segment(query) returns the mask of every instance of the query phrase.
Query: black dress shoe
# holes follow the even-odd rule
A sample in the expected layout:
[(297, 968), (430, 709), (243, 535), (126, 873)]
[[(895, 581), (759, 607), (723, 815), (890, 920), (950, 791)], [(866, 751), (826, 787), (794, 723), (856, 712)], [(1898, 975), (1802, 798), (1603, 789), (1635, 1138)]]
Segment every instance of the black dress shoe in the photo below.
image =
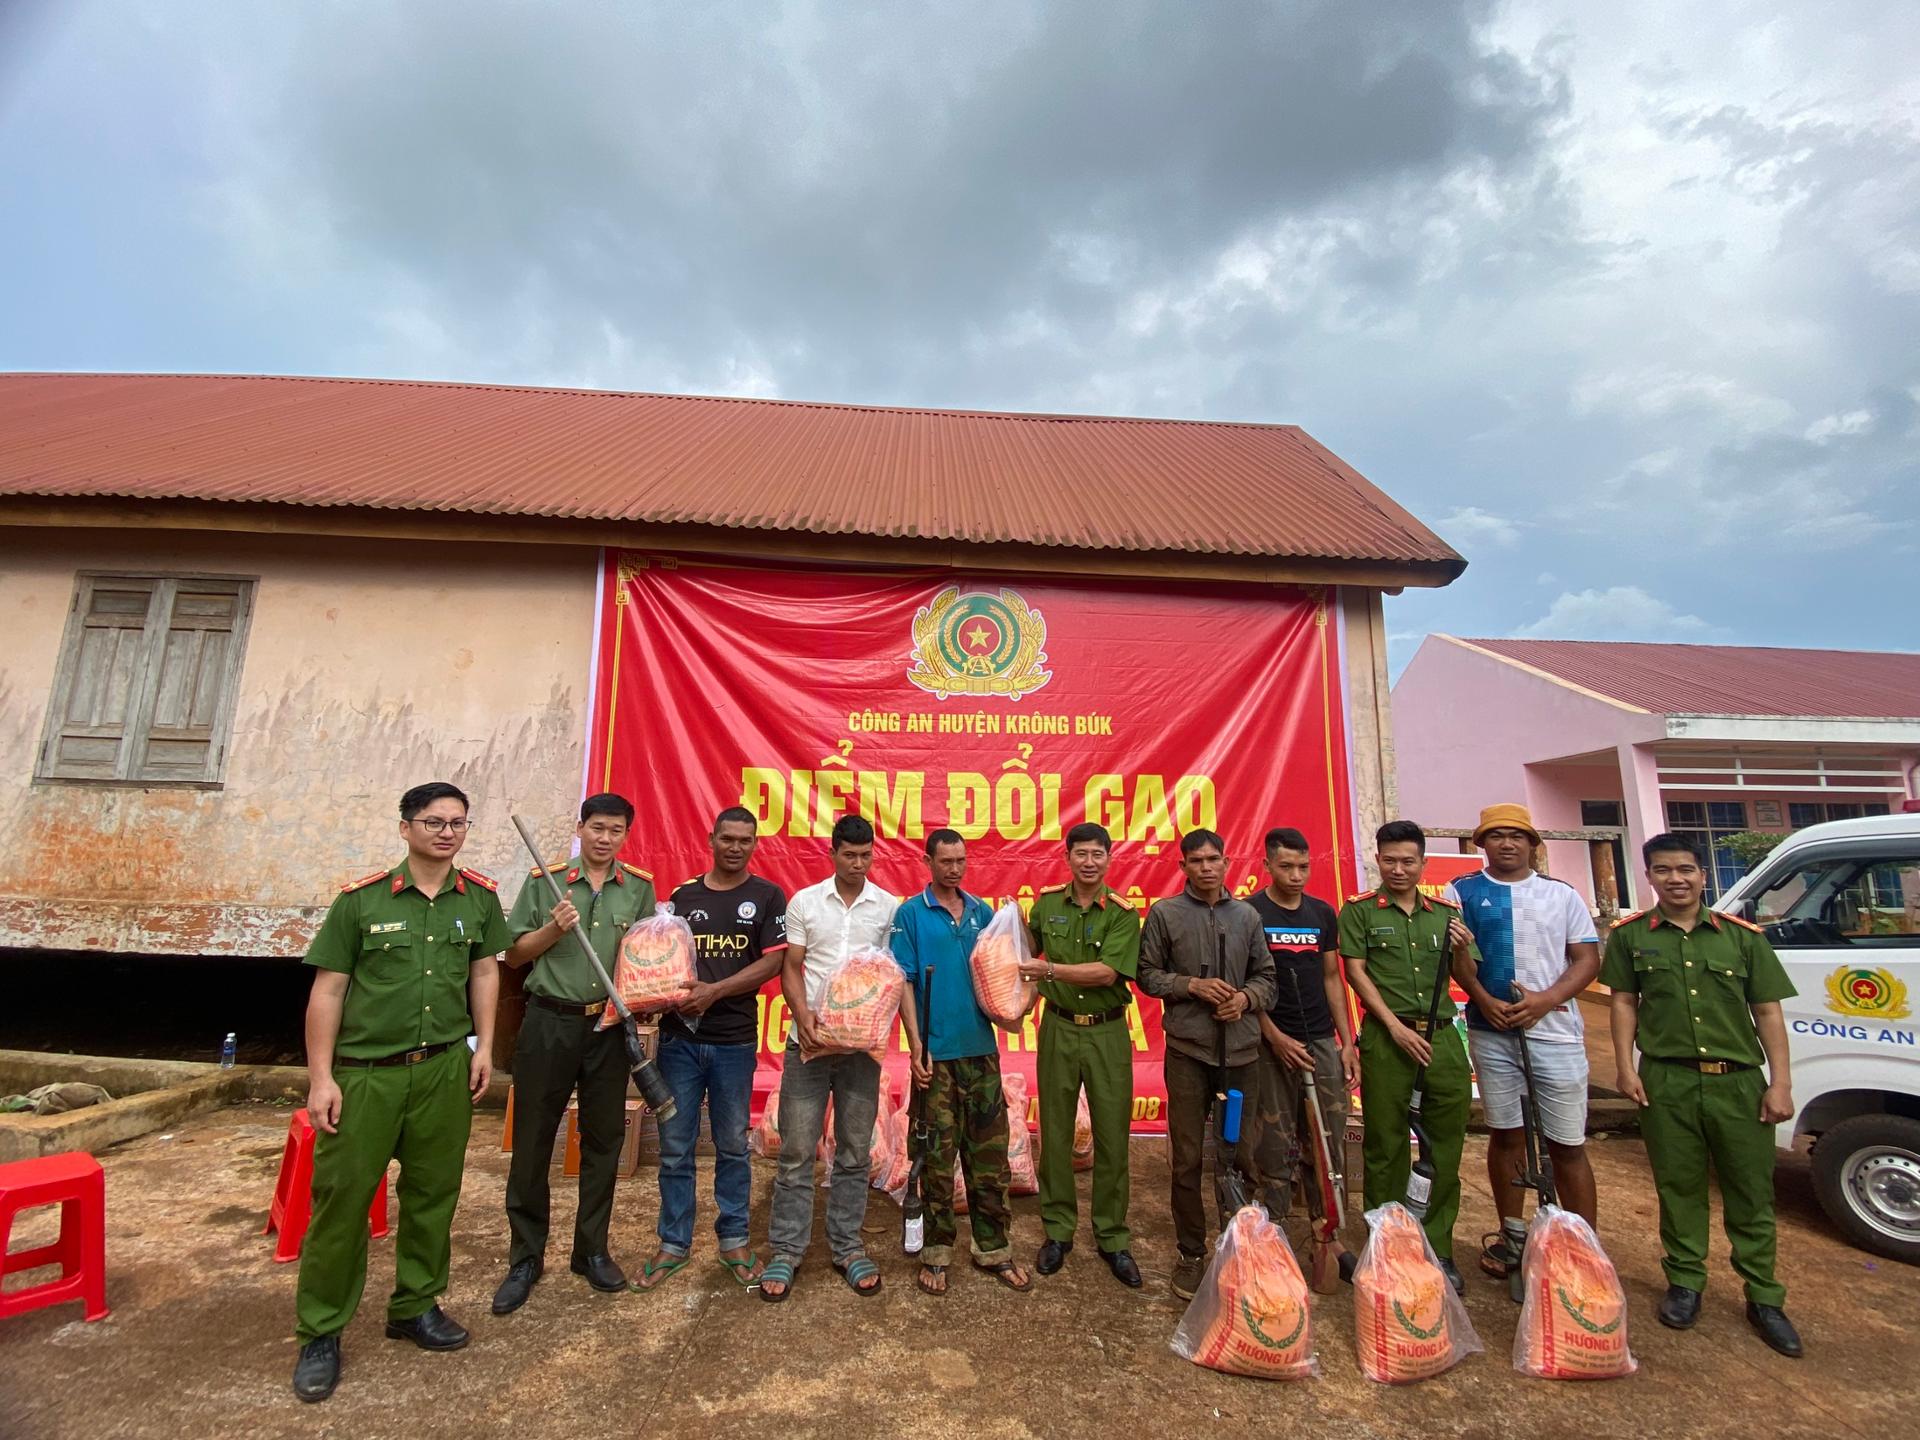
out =
[(627, 1279), (623, 1272), (606, 1253), (585, 1257), (573, 1257), (570, 1267), (573, 1273), (584, 1276), (595, 1290), (605, 1293), (621, 1292), (627, 1288)]
[(410, 1340), (422, 1349), (434, 1351), (449, 1351), (464, 1347), (469, 1341), (469, 1332), (453, 1320), (436, 1304), (423, 1314), (404, 1321), (388, 1320), (385, 1329), (386, 1338)]
[(1437, 1263), (1443, 1275), (1457, 1296), (1465, 1297), (1465, 1281), (1451, 1258), (1440, 1258)]
[(301, 1348), (293, 1376), (293, 1391), (299, 1399), (306, 1402), (324, 1401), (331, 1396), (337, 1386), (340, 1369), (340, 1348), (338, 1335), (327, 1335), (310, 1340)]
[(1803, 1345), (1796, 1329), (1780, 1307), (1759, 1304), (1749, 1301), (1746, 1307), (1747, 1318), (1766, 1344), (1777, 1352), (1790, 1358), (1802, 1358)]
[(1678, 1330), (1692, 1329), (1698, 1318), (1701, 1304), (1701, 1292), (1678, 1285), (1670, 1285), (1657, 1307), (1657, 1319), (1666, 1327)]
[(525, 1304), (535, 1283), (542, 1277), (543, 1269), (542, 1262), (535, 1260), (522, 1260), (511, 1265), (504, 1280), (493, 1297), (491, 1308), (494, 1315), (508, 1315)]
[(1123, 1249), (1115, 1252), (1102, 1252), (1102, 1256), (1115, 1278), (1128, 1287), (1137, 1289), (1143, 1286), (1143, 1278), (1137, 1263), (1129, 1250)]
[(1070, 1240), (1063, 1242), (1048, 1237), (1038, 1250), (1035, 1268), (1040, 1275), (1049, 1276), (1058, 1272), (1064, 1265), (1066, 1256), (1071, 1252), (1074, 1243)]

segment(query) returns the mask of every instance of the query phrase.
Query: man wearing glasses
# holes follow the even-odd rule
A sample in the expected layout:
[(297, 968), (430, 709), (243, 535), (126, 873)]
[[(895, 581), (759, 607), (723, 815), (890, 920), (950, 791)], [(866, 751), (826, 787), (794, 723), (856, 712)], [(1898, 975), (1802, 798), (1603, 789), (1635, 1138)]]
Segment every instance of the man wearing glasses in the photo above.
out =
[(515, 941), (503, 959), (509, 967), (533, 965), (526, 984), (528, 1007), (513, 1059), (515, 1090), (513, 1149), (506, 1198), (511, 1240), (508, 1272), (492, 1301), (492, 1313), (502, 1316), (520, 1308), (543, 1273), (550, 1207), (549, 1169), (555, 1135), (576, 1085), (579, 1097), (580, 1175), (570, 1268), (603, 1294), (624, 1291), (627, 1278), (609, 1254), (608, 1233), (624, 1131), (628, 1070), (621, 1027), (596, 1029), (607, 1000), (604, 986), (566, 932), (579, 926), (610, 975), (616, 966), (620, 941), (635, 922), (653, 916), (656, 896), (649, 873), (616, 860), (634, 820), (634, 806), (619, 794), (593, 794), (580, 806), (579, 856), (548, 866), (565, 897), (550, 909), (539, 869), (523, 883), (507, 923)]
[(301, 1401), (325, 1401), (338, 1383), (341, 1333), (356, 1311), (365, 1284), (369, 1207), (392, 1159), (401, 1163), (395, 1285), (387, 1307), (386, 1334), (430, 1350), (458, 1350), (470, 1337), (436, 1302), (449, 1283), (451, 1221), (461, 1186), (472, 1108), (487, 1088), (498, 981), (495, 959), (512, 940), (491, 879), (452, 864), (469, 831), (467, 796), (450, 783), (415, 786), (401, 797), (399, 830), (408, 854), (398, 866), (353, 881), (335, 898), (304, 959), (316, 970), (304, 1024), (309, 1073), (308, 1113), (318, 1133), (313, 1161), (311, 1221), (303, 1243), (296, 1301), (299, 1354), (292, 1385)]

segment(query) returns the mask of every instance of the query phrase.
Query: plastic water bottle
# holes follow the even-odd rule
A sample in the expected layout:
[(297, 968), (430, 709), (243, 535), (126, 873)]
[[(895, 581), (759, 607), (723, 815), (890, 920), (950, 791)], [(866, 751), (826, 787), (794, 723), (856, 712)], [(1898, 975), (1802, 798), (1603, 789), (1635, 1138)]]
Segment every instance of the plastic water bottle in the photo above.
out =
[(222, 1047), (220, 1062), (220, 1068), (225, 1069), (234, 1068), (236, 1060), (236, 1032), (227, 1032)]

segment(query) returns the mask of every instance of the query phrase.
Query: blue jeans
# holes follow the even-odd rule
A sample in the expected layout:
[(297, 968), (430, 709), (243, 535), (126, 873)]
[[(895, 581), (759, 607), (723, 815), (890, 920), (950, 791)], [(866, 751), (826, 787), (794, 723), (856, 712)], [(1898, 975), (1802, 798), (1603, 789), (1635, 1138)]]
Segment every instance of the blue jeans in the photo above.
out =
[(751, 1171), (747, 1145), (752, 1084), (758, 1058), (752, 1044), (709, 1045), (675, 1035), (662, 1037), (657, 1061), (678, 1105), (676, 1116), (660, 1125), (659, 1182), (661, 1205), (657, 1229), (662, 1252), (684, 1257), (691, 1249), (695, 1208), (695, 1152), (703, 1097), (706, 1103), (715, 1150), (714, 1194), (717, 1210), (715, 1229), (721, 1251), (745, 1248), (749, 1242)]
[(836, 1133), (826, 1220), (829, 1249), (836, 1264), (864, 1254), (861, 1231), (867, 1207), (871, 1142), (877, 1114), (880, 1067), (868, 1054), (825, 1054), (805, 1062), (797, 1046), (790, 1044), (786, 1052), (780, 1096), (779, 1126), (781, 1151), (771, 1210), (769, 1240), (774, 1256), (798, 1265), (806, 1253), (813, 1229), (815, 1152), (821, 1138), (829, 1096), (833, 1102)]

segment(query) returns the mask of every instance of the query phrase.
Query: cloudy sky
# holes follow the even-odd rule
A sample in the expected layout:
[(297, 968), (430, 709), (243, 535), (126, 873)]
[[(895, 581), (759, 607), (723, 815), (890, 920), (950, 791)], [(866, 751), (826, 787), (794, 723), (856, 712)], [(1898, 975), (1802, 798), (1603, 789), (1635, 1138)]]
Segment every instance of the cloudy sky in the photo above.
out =
[(1777, 4), (1668, 0), (1657, 6), (1409, 0), (1309, 3), (613, 4), (613, 0), (0, 1), (0, 369), (210, 370), (424, 377), (891, 403), (1300, 423), (1429, 522), (1473, 562), (1460, 583), (1389, 602), (1398, 663), (1426, 632), (1909, 648), (1920, 645), (1920, 7), (1907, 0)]

